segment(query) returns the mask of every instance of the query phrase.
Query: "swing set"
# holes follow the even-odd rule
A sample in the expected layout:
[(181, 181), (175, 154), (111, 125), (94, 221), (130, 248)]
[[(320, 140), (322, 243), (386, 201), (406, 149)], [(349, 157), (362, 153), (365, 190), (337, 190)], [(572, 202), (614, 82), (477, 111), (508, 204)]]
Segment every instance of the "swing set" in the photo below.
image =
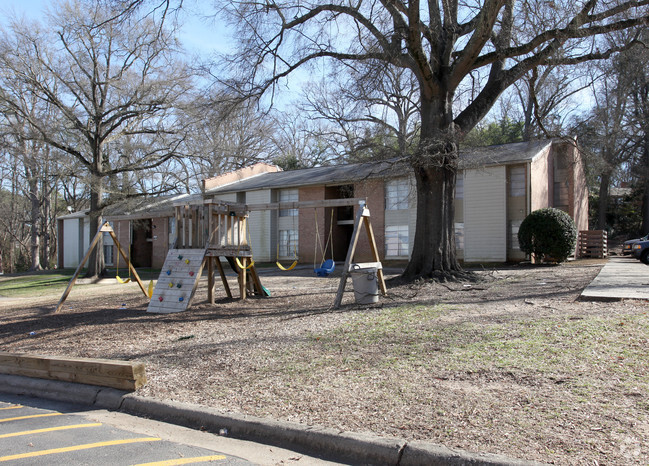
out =
[(129, 283), (131, 280), (131, 273), (138, 284), (142, 292), (147, 298), (151, 297), (153, 290), (153, 281), (150, 281), (148, 288), (145, 287), (136, 271), (120, 244), (109, 222), (105, 222), (98, 230), (89, 247), (85, 255), (79, 264), (74, 274), (62, 296), (54, 312), (57, 313), (62, 307), (77, 279), (83, 267), (89, 258), (92, 252), (96, 247), (100, 238), (104, 233), (108, 233), (113, 240), (118, 252), (118, 259), (117, 266), (119, 269), (119, 255), (121, 255), (124, 261), (128, 264), (129, 276), (126, 280), (119, 277), (119, 270), (117, 270), (116, 280), (120, 283)]
[[(336, 267), (333, 258), (333, 207), (359, 206), (356, 216), (344, 266), (334, 304), (334, 308), (339, 308), (341, 304), (347, 279), (353, 267), (352, 262), (360, 235), (360, 231), (364, 227), (366, 231), (373, 261), (372, 265), (377, 265), (377, 273), (378, 283), (382, 294), (387, 296), (387, 289), (385, 283), (375, 239), (370, 220), (370, 212), (366, 205), (366, 199), (349, 198), (347, 199), (333, 199), (314, 201), (280, 202), (274, 203), (238, 205), (234, 204), (226, 204), (221, 201), (207, 200), (203, 203), (216, 210), (223, 211), (242, 211), (241, 219), (245, 217), (246, 223), (248, 213), (252, 211), (263, 211), (313, 208), (315, 212), (315, 229), (316, 241), (314, 259), (314, 273), (319, 276), (327, 276), (333, 272)], [(332, 208), (332, 214), (328, 237), (323, 248), (321, 236), (318, 225), (317, 208)], [(246, 235), (241, 235), (246, 245), (243, 263), (238, 262), (238, 257), (234, 260), (244, 273), (248, 260), (252, 261), (252, 252), (248, 243), (249, 233), (246, 224)], [(288, 266), (284, 266), (277, 257), (276, 264), (281, 271), (290, 271), (298, 265), (297, 246), (293, 244), (293, 262)], [(208, 295), (213, 304), (212, 291), (214, 283), (213, 273), (208, 273)], [(240, 286), (245, 287), (245, 272), (240, 280)], [(219, 254), (211, 253), (209, 246), (207, 256), (215, 256)], [(327, 250), (331, 250), (331, 258), (326, 259)], [(279, 256), (280, 241), (277, 245), (277, 255)], [(287, 251), (290, 244), (290, 238), (287, 238)], [(242, 290), (241, 299), (245, 299), (245, 294)], [(317, 259), (320, 254), (321, 260), (319, 265)], [(225, 275), (221, 274), (225, 286)]]
[[(320, 277), (325, 277), (332, 273), (335, 269), (333, 246), (333, 233), (334, 211), (332, 207), (331, 211), (331, 215), (329, 233), (325, 245), (323, 246), (318, 224), (317, 208), (314, 208), (315, 230), (315, 235), (316, 239), (314, 243), (314, 261), (313, 268), (316, 275)], [(276, 266), (283, 271), (289, 271), (294, 269), (298, 264), (299, 260), (297, 250), (297, 245), (293, 241), (293, 261), (290, 265), (285, 267), (279, 260), (280, 254), (280, 241), (278, 239), (276, 253)], [(286, 250), (290, 250), (291, 238), (287, 234), (286, 245)], [(326, 259), (326, 252), (331, 244), (331, 259)], [(295, 230), (295, 222), (293, 222), (293, 230)], [(322, 260), (317, 261), (319, 255)]]

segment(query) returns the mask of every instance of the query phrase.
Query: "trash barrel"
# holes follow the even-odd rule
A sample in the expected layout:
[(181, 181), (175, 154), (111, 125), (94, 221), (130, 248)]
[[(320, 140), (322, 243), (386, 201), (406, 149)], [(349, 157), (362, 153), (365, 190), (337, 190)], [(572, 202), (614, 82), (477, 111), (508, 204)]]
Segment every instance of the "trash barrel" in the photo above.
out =
[(377, 269), (376, 267), (363, 267), (358, 264), (352, 264), (350, 272), (352, 279), (354, 291), (355, 301), (358, 304), (368, 304), (377, 303), (379, 300), (378, 288)]

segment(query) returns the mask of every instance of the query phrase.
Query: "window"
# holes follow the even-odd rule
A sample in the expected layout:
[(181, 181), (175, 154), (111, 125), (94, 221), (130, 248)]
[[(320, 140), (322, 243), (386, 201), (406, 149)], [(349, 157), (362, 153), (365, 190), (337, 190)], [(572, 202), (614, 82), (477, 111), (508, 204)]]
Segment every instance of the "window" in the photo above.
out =
[(463, 199), (464, 195), (464, 172), (462, 171), (457, 173), (456, 181), (455, 194), (455, 198), (458, 199)]
[[(279, 202), (298, 202), (299, 200), (298, 189), (284, 189), (279, 191)], [(298, 216), (298, 209), (285, 209), (279, 211), (279, 217), (285, 217)]]
[(110, 266), (114, 265), (113, 253), (114, 249), (113, 250), (113, 245), (108, 245), (104, 244), (103, 246), (104, 258), (105, 265)]
[(409, 197), (410, 185), (407, 178), (397, 179), (388, 181), (385, 188), (386, 192), (386, 210), (401, 210), (409, 208)]
[(520, 249), (520, 246), (518, 240), (518, 232), (522, 221), (511, 221), (510, 224), (510, 248), (513, 249)]
[[(105, 232), (102, 239), (103, 243), (103, 247), (104, 261), (105, 265), (113, 266), (114, 262), (114, 252), (113, 248), (114, 242), (109, 232)], [(113, 222), (109, 222), (110, 228), (114, 228)]]
[(409, 242), (409, 233), (407, 225), (399, 225), (397, 226), (386, 226), (385, 231), (386, 252), (386, 256), (408, 256)]
[(510, 197), (516, 197), (525, 196), (526, 191), (525, 188), (525, 166), (517, 166), (510, 169)]
[(176, 233), (176, 221), (175, 217), (169, 217), (168, 220), (168, 244), (170, 249), (173, 248), (176, 241), (177, 236)]
[(279, 250), (278, 255), (281, 257), (292, 257), (297, 256), (298, 246), (298, 234), (297, 230), (279, 230)]
[(464, 250), (464, 224), (462, 223), (455, 223), (455, 235), (456, 249), (463, 250)]

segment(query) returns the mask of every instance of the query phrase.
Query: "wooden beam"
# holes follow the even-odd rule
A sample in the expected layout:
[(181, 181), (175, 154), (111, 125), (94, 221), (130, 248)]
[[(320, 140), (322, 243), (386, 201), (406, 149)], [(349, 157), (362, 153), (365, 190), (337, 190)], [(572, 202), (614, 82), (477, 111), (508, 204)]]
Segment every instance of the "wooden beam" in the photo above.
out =
[(96, 246), (99, 240), (100, 236), (106, 231), (112, 231), (110, 225), (107, 221), (97, 232), (90, 245), (86, 253), (79, 264), (72, 278), (68, 284), (57, 306), (54, 311), (55, 314), (60, 310), (63, 304), (67, 298), (79, 275), (82, 269), (89, 257), (92, 251)]
[(117, 247), (118, 251), (124, 260), (128, 265), (131, 272), (135, 278), (141, 290), (146, 297), (150, 299), (148, 292), (145, 287), (130, 260), (127, 256), (125, 252), (122, 248), (114, 232), (111, 227), (109, 233)]
[[(228, 298), (232, 298), (233, 297), (226, 277), (224, 270), (219, 257), (215, 257), (217, 258), (213, 258), (216, 262), (217, 268), (218, 268), (221, 279)], [(210, 303), (214, 305), (214, 302)]]
[(53, 380), (57, 380), (109, 387), (124, 390), (135, 390), (141, 387), (146, 383), (145, 368), (143, 363), (104, 359), (70, 358), (43, 355), (0, 352), (0, 373)]
[[(369, 215), (363, 217), (363, 222), (365, 226), (372, 255), (374, 262), (379, 263), (380, 265), (380, 260), (373, 230), (371, 224)], [(377, 276), (379, 283), (380, 288), (383, 296), (387, 296), (387, 290), (384, 278), (382, 267), (378, 267), (377, 270)]]
[(359, 237), (362, 220), (365, 215), (366, 210), (369, 217), (369, 210), (365, 207), (361, 207), (356, 216), (354, 227), (344, 266), (337, 293), (334, 302), (334, 308), (338, 309), (341, 304), (347, 279), (349, 274), (349, 268), (354, 255)]

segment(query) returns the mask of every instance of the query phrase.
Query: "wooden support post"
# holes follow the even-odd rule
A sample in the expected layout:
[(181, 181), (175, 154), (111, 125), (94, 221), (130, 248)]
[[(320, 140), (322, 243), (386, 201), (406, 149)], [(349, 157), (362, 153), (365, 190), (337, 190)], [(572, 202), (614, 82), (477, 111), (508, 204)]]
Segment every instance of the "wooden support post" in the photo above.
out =
[(242, 261), (243, 268), (239, 268), (239, 277), (240, 299), (245, 300), (247, 295), (246, 280), (247, 275), (246, 270), (248, 258), (243, 256)]
[[(363, 205), (358, 212), (355, 221), (352, 236), (346, 258), (334, 304), (334, 308), (338, 309), (341, 305), (345, 287), (349, 272), (350, 267), (358, 241), (361, 227), (365, 226), (372, 255), (374, 262), (380, 262), (378, 251), (372, 227), (370, 221), (370, 210)], [(387, 295), (387, 290), (382, 269), (377, 269), (377, 276), (382, 294), (385, 296)]]
[[(220, 274), (223, 284), (225, 290), (228, 297), (229, 298), (233, 298), (227, 279), (222, 265), (218, 256), (214, 259), (216, 260), (216, 264)], [(214, 304), (213, 301), (212, 304)]]
[(61, 308), (64, 302), (67, 298), (79, 275), (82, 269), (89, 257), (92, 251), (96, 246), (99, 240), (100, 236), (105, 231), (104, 228), (106, 227), (112, 231), (112, 229), (107, 221), (98, 231), (92, 241), (86, 253), (79, 264), (74, 274), (62, 296), (54, 312), (57, 313)]
[(125, 260), (129, 267), (129, 269), (135, 278), (138, 284), (144, 295), (148, 298), (150, 298), (146, 289), (130, 260), (130, 258), (127, 259), (127, 255), (123, 250), (112, 228), (108, 231), (114, 242), (117, 247), (118, 251), (124, 260)]
[[(341, 304), (347, 279), (349, 274), (349, 269), (357, 244), (359, 237), (361, 221), (366, 209), (363, 205), (359, 210), (356, 217), (353, 231), (345, 262), (334, 303), (334, 308), (338, 309)], [(368, 214), (369, 216), (369, 209)]]
[[(380, 262), (380, 260), (374, 234), (371, 224), (369, 215), (363, 218), (363, 222), (366, 228), (367, 233), (371, 251), (374, 262)], [(377, 277), (379, 281), (379, 285), (383, 296), (387, 296), (387, 290), (385, 282), (382, 268), (377, 269)]]
[(191, 293), (188, 299), (187, 306), (185, 307), (189, 308), (194, 297), (204, 268), (205, 264), (208, 259), (207, 257), (203, 257), (203, 259), (196, 275), (196, 279), (192, 288)]
[(249, 270), (252, 280), (253, 285), (254, 283), (254, 289), (258, 295), (263, 296), (265, 296), (264, 290), (258, 275), (254, 266), (249, 269)]
[(208, 277), (208, 292), (207, 290), (208, 298), (208, 302), (213, 305), (215, 303), (214, 296), (215, 281), (214, 278), (214, 263), (215, 257), (207, 257), (208, 273), (207, 271)]

